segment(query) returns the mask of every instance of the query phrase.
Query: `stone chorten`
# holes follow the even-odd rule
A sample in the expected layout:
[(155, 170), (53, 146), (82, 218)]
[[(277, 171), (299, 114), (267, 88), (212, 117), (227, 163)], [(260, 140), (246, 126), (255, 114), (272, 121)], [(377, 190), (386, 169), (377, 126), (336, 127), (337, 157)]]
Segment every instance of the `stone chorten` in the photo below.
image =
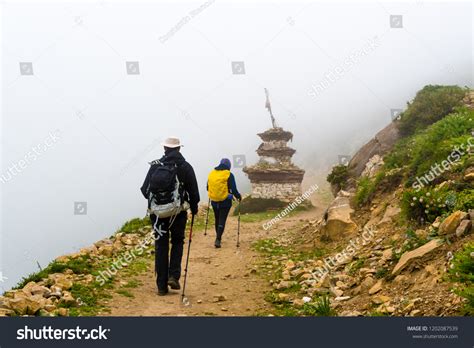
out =
[(258, 135), (263, 142), (256, 151), (260, 158), (258, 163), (252, 166), (247, 166), (243, 170), (248, 176), (252, 186), (252, 191), (251, 196), (254, 198), (274, 198), (288, 202), (301, 195), (301, 184), (305, 171), (292, 164), (291, 159), (296, 150), (286, 144), (293, 139), (293, 134), (276, 125), (275, 119), (272, 113), (267, 89), (265, 89), (267, 99), (266, 105), (271, 117), (273, 127)]

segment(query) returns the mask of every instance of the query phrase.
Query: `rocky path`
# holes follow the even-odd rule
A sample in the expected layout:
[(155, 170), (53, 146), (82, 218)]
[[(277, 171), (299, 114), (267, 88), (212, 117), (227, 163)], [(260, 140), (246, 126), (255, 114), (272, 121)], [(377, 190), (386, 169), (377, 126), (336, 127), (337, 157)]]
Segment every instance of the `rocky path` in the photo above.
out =
[[(248, 316), (268, 312), (272, 307), (264, 299), (265, 293), (270, 290), (270, 284), (252, 271), (255, 264), (263, 257), (252, 249), (252, 243), (262, 238), (272, 238), (277, 235), (282, 228), (290, 228), (306, 217), (314, 218), (315, 211), (310, 211), (289, 217), (280, 222), (278, 227), (265, 231), (262, 227), (263, 222), (241, 223), (240, 248), (236, 248), (237, 218), (230, 215), (226, 228), (221, 249), (216, 249), (213, 244), (214, 240), (214, 232), (212, 228), (206, 237), (202, 230), (195, 232), (192, 243), (186, 294), (190, 305), (183, 305), (181, 301), (181, 292), (173, 290), (166, 296), (161, 297), (157, 296), (155, 280), (153, 273), (153, 261), (150, 260), (150, 271), (135, 278), (142, 284), (131, 290), (133, 297), (125, 297), (115, 293), (109, 302), (110, 316), (201, 316), (210, 315), (233, 316)], [(185, 260), (185, 254), (183, 260), (183, 271)], [(185, 243), (185, 253), (188, 248)]]

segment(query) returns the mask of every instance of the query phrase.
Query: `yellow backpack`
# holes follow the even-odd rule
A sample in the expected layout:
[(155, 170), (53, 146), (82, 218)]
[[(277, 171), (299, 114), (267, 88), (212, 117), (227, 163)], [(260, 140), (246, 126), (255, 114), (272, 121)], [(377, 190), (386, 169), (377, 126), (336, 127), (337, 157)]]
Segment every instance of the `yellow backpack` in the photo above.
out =
[(229, 193), (228, 184), (228, 180), (230, 176), (230, 170), (215, 170), (211, 171), (208, 177), (208, 193), (209, 197), (212, 201), (217, 202), (223, 201), (227, 198)]

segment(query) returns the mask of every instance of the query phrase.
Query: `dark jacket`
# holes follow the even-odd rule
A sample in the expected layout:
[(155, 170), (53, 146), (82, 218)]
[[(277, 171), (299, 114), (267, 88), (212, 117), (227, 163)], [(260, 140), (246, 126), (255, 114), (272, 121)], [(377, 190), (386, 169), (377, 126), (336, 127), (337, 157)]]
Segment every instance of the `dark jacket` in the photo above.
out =
[[(193, 168), (185, 159), (179, 151), (175, 149), (171, 149), (166, 151), (164, 156), (159, 161), (160, 162), (176, 163), (178, 167), (177, 173), (178, 179), (183, 185), (184, 191), (184, 197), (185, 201), (189, 202), (192, 214), (196, 214), (198, 210), (198, 204), (200, 199), (197, 181)], [(146, 199), (148, 199), (148, 190), (150, 178), (154, 171), (159, 165), (157, 161), (153, 161), (147, 174), (144, 182), (141, 188), (141, 192)]]
[[(218, 207), (231, 207), (232, 205), (232, 199), (234, 195), (238, 200), (241, 200), (241, 195), (238, 190), (236, 184), (235, 178), (233, 174), (231, 172), (227, 182), (228, 190), (230, 195), (223, 201), (219, 202), (215, 202), (213, 201), (211, 202), (213, 206)], [(229, 168), (224, 165), (220, 165), (214, 168), (216, 170), (229, 170)]]

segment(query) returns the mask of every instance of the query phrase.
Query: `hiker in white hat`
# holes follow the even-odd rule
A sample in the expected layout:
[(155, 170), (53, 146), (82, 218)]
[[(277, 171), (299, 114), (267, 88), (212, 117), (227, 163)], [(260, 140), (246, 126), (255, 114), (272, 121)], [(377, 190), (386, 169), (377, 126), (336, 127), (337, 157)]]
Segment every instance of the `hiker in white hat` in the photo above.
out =
[[(158, 295), (162, 296), (168, 294), (168, 287), (176, 290), (180, 289), (181, 264), (187, 217), (187, 209), (191, 210), (192, 215), (196, 215), (198, 211), (198, 204), (200, 199), (197, 181), (193, 168), (185, 159), (180, 152), (182, 146), (178, 137), (168, 137), (161, 143), (164, 147), (164, 156), (158, 160), (150, 162), (151, 166), (140, 191), (148, 201), (148, 209), (155, 233), (155, 270), (157, 274)], [(169, 240), (171, 236), (171, 252), (169, 252)]]

